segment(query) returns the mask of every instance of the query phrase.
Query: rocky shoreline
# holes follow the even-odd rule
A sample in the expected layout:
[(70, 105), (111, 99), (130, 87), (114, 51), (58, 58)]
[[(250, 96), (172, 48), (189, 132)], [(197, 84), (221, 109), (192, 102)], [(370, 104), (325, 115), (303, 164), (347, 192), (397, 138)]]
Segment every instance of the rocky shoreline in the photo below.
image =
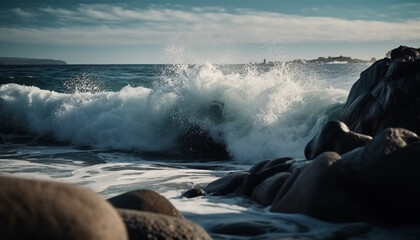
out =
[[(271, 212), (299, 213), (330, 222), (371, 222), (379, 224), (418, 224), (420, 212), (420, 138), (420, 96), (420, 49), (401, 46), (391, 51), (390, 57), (379, 60), (361, 74), (359, 80), (353, 85), (339, 118), (327, 123), (305, 148), (306, 159), (283, 158), (261, 161), (247, 171), (231, 173), (209, 184), (202, 189), (191, 189), (185, 193), (184, 197), (193, 197), (205, 194), (212, 195), (223, 195), (232, 194), (246, 196), (263, 205), (269, 206)], [(150, 190), (139, 190), (126, 193), (106, 200), (94, 193), (74, 185), (46, 181), (22, 179), (11, 176), (0, 176), (0, 239), (190, 239), (212, 239), (201, 227), (185, 219), (179, 211), (164, 197)], [(246, 230), (250, 226), (242, 225), (235, 229), (219, 228), (219, 232)], [(369, 227), (361, 227), (358, 231), (369, 231)]]
[(376, 62), (361, 74), (359, 80), (353, 85), (346, 103), (338, 120), (329, 121), (307, 145), (305, 149), (306, 160), (297, 160), (289, 158), (262, 161), (254, 166), (248, 171), (232, 173), (211, 183), (203, 189), (203, 193), (221, 195), (233, 193), (247, 196), (263, 205), (271, 205), (271, 212), (302, 213), (325, 221), (342, 222), (369, 221), (385, 223), (418, 223), (420, 194), (420, 175), (420, 136), (420, 104), (420, 49), (401, 46), (391, 51), (391, 58), (385, 58)]

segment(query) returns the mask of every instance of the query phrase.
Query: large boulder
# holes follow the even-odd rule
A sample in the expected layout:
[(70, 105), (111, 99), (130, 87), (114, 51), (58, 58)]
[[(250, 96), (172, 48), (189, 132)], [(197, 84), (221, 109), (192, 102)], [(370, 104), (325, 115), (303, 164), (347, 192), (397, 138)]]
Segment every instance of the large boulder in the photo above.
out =
[(0, 179), (0, 239), (9, 240), (43, 239), (84, 240), (120, 240), (127, 239), (127, 235), (124, 224), (114, 208), (106, 201), (99, 196), (83, 188), (67, 184), (45, 181), (33, 180), (2, 176)]
[(161, 195), (151, 190), (140, 189), (132, 191), (113, 197), (107, 200), (116, 208), (129, 209), (157, 213), (175, 217), (183, 218), (182, 214), (175, 208), (171, 202)]
[(175, 240), (211, 240), (210, 236), (199, 226), (188, 221), (187, 220), (156, 213), (124, 209), (117, 209), (122, 218), (126, 226), (129, 237), (130, 240), (143, 239), (157, 240), (162, 239)]
[(321, 219), (331, 221), (360, 221), (371, 220), (389, 223), (418, 222), (420, 213), (420, 187), (420, 138), (413, 132), (403, 129), (385, 129), (364, 146), (342, 155), (331, 152), (323, 153), (299, 173), (286, 190), (282, 189), (278, 194), (272, 205), (271, 210), (277, 212), (302, 213)]
[(376, 62), (370, 67), (361, 73), (359, 80), (352, 86), (347, 100), (340, 115), (340, 120), (347, 124), (352, 131), (373, 136), (385, 129), (389, 127), (398, 127), (407, 129), (420, 134), (420, 94), (417, 93), (420, 88), (420, 49), (401, 46), (391, 51), (391, 58), (385, 58)]

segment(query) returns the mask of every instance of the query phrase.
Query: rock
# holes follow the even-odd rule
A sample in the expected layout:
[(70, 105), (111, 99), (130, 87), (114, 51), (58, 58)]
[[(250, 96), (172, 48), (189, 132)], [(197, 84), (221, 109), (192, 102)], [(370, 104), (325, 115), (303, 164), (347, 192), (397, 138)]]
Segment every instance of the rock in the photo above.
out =
[(151, 190), (135, 190), (113, 197), (108, 200), (113, 206), (117, 208), (137, 210), (163, 214), (174, 217), (183, 218), (182, 214), (173, 206), (171, 202), (161, 195)]
[(291, 174), (293, 172), (298, 171), (306, 166), (309, 161), (303, 160), (297, 160), (287, 157), (271, 160), (264, 160), (251, 167), (249, 171), (241, 172), (233, 172), (208, 184), (204, 189), (204, 192), (215, 195), (225, 195), (234, 193), (240, 195), (245, 195), (262, 204), (266, 205), (270, 205), (276, 195)]
[(420, 208), (419, 204), (420, 200), (420, 157), (420, 138), (413, 132), (399, 128), (394, 129), (387, 129), (383, 131), (364, 147), (357, 151), (353, 151), (343, 155), (341, 162), (342, 167), (352, 178), (352, 184), (358, 188), (354, 189), (353, 198), (357, 200), (361, 207), (365, 216), (364, 219), (369, 219), (389, 223), (419, 222)]
[(203, 189), (196, 187), (194, 188), (189, 190), (182, 194), (182, 196), (186, 197), (187, 198), (192, 198), (205, 195), (205, 193)]
[(229, 153), (227, 152), (226, 147), (224, 143), (220, 143), (210, 136), (209, 132), (199, 127), (191, 127), (180, 137), (177, 140), (184, 154), (190, 157), (195, 158), (211, 160), (212, 159), (230, 159)]
[(204, 189), (205, 192), (208, 193), (215, 195), (224, 195), (235, 192), (237, 188), (241, 185), (244, 180), (249, 174), (248, 172), (233, 172), (208, 184)]
[(116, 211), (110, 204), (99, 196), (83, 188), (67, 184), (45, 181), (33, 180), (1, 176), (0, 181), (0, 239), (52, 239), (85, 240), (120, 240), (127, 239), (127, 234), (124, 225)]
[(312, 159), (324, 152), (331, 151), (341, 154), (345, 153), (356, 148), (364, 145), (373, 138), (367, 135), (360, 134), (350, 131), (348, 127), (344, 123), (340, 121), (330, 121), (324, 126), (310, 142), (306, 145), (305, 150), (305, 157), (308, 159)]
[(305, 168), (299, 174), (295, 174), (295, 177), (285, 193), (279, 193), (274, 200), (270, 211), (289, 213), (300, 213), (324, 220), (329, 221), (356, 221), (362, 219), (361, 214), (357, 204), (352, 199), (348, 191), (347, 184), (352, 184), (346, 175), (342, 176), (342, 171), (339, 165), (340, 157), (337, 153), (331, 152), (326, 152), (316, 158)]
[(129, 237), (130, 240), (141, 239), (175, 239), (179, 240), (196, 239), (211, 239), (205, 231), (201, 227), (186, 220), (161, 214), (148, 212), (124, 209), (118, 209), (118, 212), (122, 218), (126, 226)]
[(276, 196), (278, 192), (291, 174), (292, 173), (286, 172), (280, 172), (266, 179), (260, 184), (256, 187), (254, 189), (250, 198), (261, 204), (267, 206), (271, 204)]
[(235, 193), (250, 196), (255, 188), (261, 184), (264, 181), (274, 175), (281, 172), (285, 172), (289, 171), (293, 161), (286, 162), (290, 158), (285, 158), (281, 159), (276, 159), (266, 163), (259, 172), (252, 172), (248, 175), (245, 178), (235, 191)]
[(359, 80), (352, 86), (347, 100), (340, 115), (339, 119), (348, 125), (351, 130), (355, 132), (373, 136), (387, 128), (392, 127), (398, 127), (407, 129), (420, 134), (420, 96), (417, 91), (420, 87), (420, 49), (401, 46), (391, 51), (391, 59), (387, 58), (378, 61), (361, 73)]
[(252, 167), (251, 168), (249, 171), (251, 173), (255, 173), (260, 172), (277, 165), (282, 164), (287, 164), (287, 161), (289, 161), (293, 159), (289, 157), (281, 157), (283, 158), (279, 158), (272, 160), (265, 160), (258, 163)]
[[(308, 165), (293, 179), (293, 176), (289, 177), (272, 204), (271, 210), (276, 212), (297, 213), (306, 214), (327, 221), (379, 221), (385, 223), (410, 223), (419, 221), (420, 207), (418, 203), (420, 199), (420, 163), (420, 138), (413, 132), (403, 129), (386, 129), (375, 137), (364, 146), (356, 149), (341, 156), (336, 153), (328, 152), (321, 154)], [(291, 178), (290, 187), (285, 187)]]

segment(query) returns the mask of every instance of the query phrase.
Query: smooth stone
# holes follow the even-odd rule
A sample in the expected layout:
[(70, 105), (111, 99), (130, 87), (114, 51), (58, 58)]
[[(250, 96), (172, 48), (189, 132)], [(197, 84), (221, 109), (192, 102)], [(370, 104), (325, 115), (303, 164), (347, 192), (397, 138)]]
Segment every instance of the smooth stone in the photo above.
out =
[(233, 172), (210, 183), (206, 186), (203, 190), (207, 193), (215, 195), (224, 195), (232, 193), (241, 185), (244, 180), (249, 174), (248, 172)]
[(250, 198), (261, 204), (267, 206), (271, 204), (276, 196), (278, 192), (291, 174), (292, 173), (286, 172), (280, 172), (270, 177), (265, 180), (254, 189)]
[(302, 213), (322, 220), (339, 222), (356, 221), (362, 219), (362, 214), (358, 205), (354, 201), (347, 187), (351, 182), (346, 175), (342, 175), (342, 170), (339, 164), (341, 157), (337, 153), (331, 152), (326, 152), (316, 158), (298, 173), (296, 173), (288, 178), (292, 181), (283, 185), (282, 189), (287, 188), (284, 192), (280, 191), (274, 200), (270, 210), (274, 212), (293, 213)]
[(132, 191), (113, 197), (107, 200), (116, 208), (129, 209), (157, 213), (180, 218), (183, 218), (182, 214), (176, 209), (170, 201), (161, 195), (151, 190), (138, 190)]
[(199, 226), (187, 220), (162, 214), (140, 211), (125, 209), (117, 209), (126, 226), (129, 237), (130, 240), (145, 239), (158, 240), (162, 239), (173, 240), (191, 240), (195, 239), (210, 240), (210, 236)]
[(2, 176), (0, 179), (0, 238), (5, 240), (9, 239), (20, 240), (35, 239), (86, 240), (122, 240), (127, 239), (127, 233), (124, 225), (116, 211), (106, 200), (86, 189), (73, 185), (55, 182), (19, 178)]

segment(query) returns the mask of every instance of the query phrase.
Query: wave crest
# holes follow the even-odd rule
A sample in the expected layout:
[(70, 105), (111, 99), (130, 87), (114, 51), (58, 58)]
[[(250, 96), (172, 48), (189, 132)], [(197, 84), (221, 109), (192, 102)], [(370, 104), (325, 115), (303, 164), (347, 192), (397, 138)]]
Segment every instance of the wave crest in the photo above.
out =
[(193, 129), (199, 128), (216, 142), (222, 144), (233, 159), (245, 163), (253, 163), (265, 158), (271, 158), (283, 156), (302, 157), (304, 146), (319, 127), (336, 113), (347, 96), (347, 91), (328, 87), (321, 80), (306, 74), (287, 64), (282, 64), (269, 67), (248, 65), (174, 65), (167, 68), (162, 75), (150, 88), (127, 86), (116, 92), (84, 92), (62, 93), (14, 84), (5, 84), (0, 87), (0, 128), (2, 132), (24, 132), (38, 136), (51, 136), (60, 141), (65, 141), (77, 145), (88, 145), (94, 147), (128, 150), (165, 152), (179, 150), (179, 139)]

